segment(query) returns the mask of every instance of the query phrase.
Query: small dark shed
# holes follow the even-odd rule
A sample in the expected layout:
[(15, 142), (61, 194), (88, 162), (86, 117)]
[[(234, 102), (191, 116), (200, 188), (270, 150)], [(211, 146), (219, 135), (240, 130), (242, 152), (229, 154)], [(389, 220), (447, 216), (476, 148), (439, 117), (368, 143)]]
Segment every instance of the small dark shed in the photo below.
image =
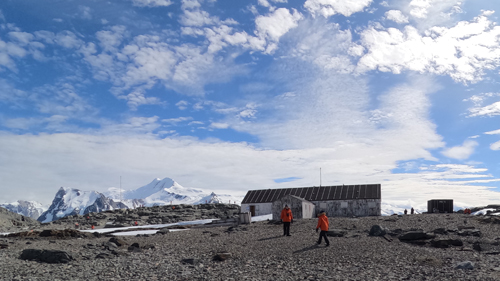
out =
[(433, 199), (428, 201), (428, 213), (453, 213), (453, 200), (451, 199)]

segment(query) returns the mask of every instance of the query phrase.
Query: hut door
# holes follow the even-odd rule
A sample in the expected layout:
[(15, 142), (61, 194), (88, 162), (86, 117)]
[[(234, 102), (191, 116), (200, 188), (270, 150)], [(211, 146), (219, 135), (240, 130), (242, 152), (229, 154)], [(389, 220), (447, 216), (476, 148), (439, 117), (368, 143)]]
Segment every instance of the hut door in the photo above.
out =
[(255, 206), (251, 205), (253, 206), (250, 206), (250, 212), (252, 217), (255, 216)]

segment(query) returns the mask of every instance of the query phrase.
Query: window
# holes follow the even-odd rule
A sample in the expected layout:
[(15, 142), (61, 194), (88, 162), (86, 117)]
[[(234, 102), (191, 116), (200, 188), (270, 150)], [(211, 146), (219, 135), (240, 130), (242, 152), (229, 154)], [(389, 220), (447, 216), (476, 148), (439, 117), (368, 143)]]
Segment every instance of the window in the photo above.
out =
[(325, 202), (321, 203), (320, 204), (320, 208), (322, 209), (326, 209), (327, 207), (327, 203), (323, 203)]
[(348, 206), (348, 202), (341, 202), (341, 206), (339, 207), (343, 208), (347, 208)]
[(376, 203), (374, 202), (368, 202), (368, 207), (371, 208), (375, 208), (376, 207)]

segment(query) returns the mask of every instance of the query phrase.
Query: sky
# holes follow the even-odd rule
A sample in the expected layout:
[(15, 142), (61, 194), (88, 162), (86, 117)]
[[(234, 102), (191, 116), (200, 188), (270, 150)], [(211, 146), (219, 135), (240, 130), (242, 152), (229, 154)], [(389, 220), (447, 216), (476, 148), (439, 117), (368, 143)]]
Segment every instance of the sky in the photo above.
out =
[(135, 189), (157, 178), (172, 178), (183, 186), (242, 196), (249, 190), (327, 185), (381, 183), (383, 202), (403, 206), (424, 206), (429, 199), (454, 199), (457, 205), (476, 206), (500, 202), (500, 49), (499, 2), (487, 0), (403, 0), (385, 1), (363, 0), (121, 0), (117, 1), (3, 0), (0, 7), (0, 201), (33, 200), (49, 205), (59, 187), (104, 191), (111, 187)]

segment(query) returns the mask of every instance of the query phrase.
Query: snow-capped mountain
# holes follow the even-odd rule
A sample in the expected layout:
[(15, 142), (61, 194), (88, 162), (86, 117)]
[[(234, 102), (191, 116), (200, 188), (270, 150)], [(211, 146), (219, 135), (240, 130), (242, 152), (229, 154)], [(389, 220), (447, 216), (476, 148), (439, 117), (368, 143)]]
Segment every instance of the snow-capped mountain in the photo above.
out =
[(50, 222), (69, 215), (73, 215), (77, 214), (82, 215), (92, 212), (99, 212), (116, 209), (124, 208), (128, 208), (127, 206), (119, 202), (115, 202), (101, 193), (94, 191), (83, 191), (76, 189), (61, 187), (57, 193), (51, 205), (37, 220), (41, 222)]
[(144, 206), (148, 206), (172, 204), (192, 204), (215, 203), (235, 203), (242, 200), (241, 199), (230, 195), (218, 195), (213, 192), (211, 193), (207, 193), (202, 190), (193, 188), (187, 188), (182, 186), (170, 178), (161, 179), (157, 178), (150, 183), (146, 185), (133, 190), (120, 191), (118, 188), (109, 188), (107, 192), (105, 192), (106, 196), (116, 201), (120, 201), (130, 207), (130, 200), (142, 200)]
[(0, 207), (2, 207), (12, 212), (28, 217), (32, 218), (36, 220), (41, 214), (47, 210), (47, 207), (40, 203), (35, 201), (29, 201), (19, 200), (16, 202), (10, 203), (0, 204)]

